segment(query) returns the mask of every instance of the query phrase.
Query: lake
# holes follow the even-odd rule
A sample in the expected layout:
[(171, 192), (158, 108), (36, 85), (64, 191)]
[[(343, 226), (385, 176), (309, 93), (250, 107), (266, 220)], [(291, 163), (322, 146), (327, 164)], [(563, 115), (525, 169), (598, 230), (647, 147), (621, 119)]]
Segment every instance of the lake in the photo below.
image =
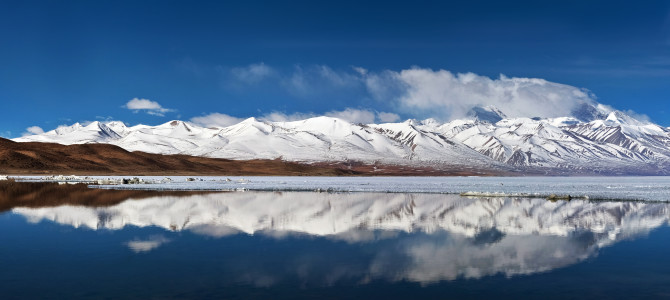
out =
[[(10, 192), (0, 193), (0, 299), (85, 298), (135, 299), (252, 298), (294, 299), (307, 298), (469, 299), (568, 298), (670, 298), (670, 205), (658, 197), (650, 201), (596, 201), (584, 199), (554, 200), (529, 196), (470, 197), (438, 192), (350, 192), (264, 191), (212, 192), (206, 191), (168, 192), (103, 190), (68, 185), (15, 183)], [(622, 189), (622, 195), (649, 195), (648, 191), (667, 190), (667, 178), (613, 178), (602, 190)], [(477, 186), (481, 192), (496, 192), (500, 182), (507, 186), (528, 185), (528, 179), (493, 178), (490, 183)], [(547, 178), (557, 186), (596, 185), (600, 183), (578, 178)], [(468, 182), (468, 178), (450, 179), (429, 178), (419, 183), (430, 186), (441, 181), (453, 187), (456, 182)], [(291, 180), (308, 182), (308, 187), (321, 186), (307, 178), (275, 178), (275, 185), (290, 185)], [(384, 184), (406, 181), (405, 187), (416, 186), (414, 179), (395, 178)], [(252, 178), (243, 183), (250, 187), (261, 178)], [(363, 179), (356, 182), (376, 182), (384, 179)], [(538, 192), (511, 189), (513, 193)]]

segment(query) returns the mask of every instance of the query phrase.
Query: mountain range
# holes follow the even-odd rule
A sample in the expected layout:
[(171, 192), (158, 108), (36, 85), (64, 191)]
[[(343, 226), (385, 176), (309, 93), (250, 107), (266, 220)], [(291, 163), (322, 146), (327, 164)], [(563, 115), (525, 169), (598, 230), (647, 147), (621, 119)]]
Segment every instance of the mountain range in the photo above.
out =
[(62, 126), (46, 133), (13, 139), (18, 142), (45, 142), (69, 145), (98, 143), (115, 145), (129, 151), (139, 151), (157, 154), (175, 154), (236, 160), (264, 159), (306, 163), (339, 163), (350, 167), (357, 164), (405, 166), (423, 168), (474, 170), (489, 170), (501, 173), (563, 175), (578, 174), (627, 175), (666, 175), (670, 173), (670, 129), (603, 106), (589, 104), (579, 108), (571, 116), (558, 118), (511, 118), (495, 107), (475, 107), (466, 118), (443, 123), (433, 119), (419, 121), (411, 119), (401, 123), (357, 124), (333, 117), (316, 117), (298, 121), (276, 122), (252, 118), (227, 127), (203, 127), (190, 122), (175, 120), (157, 126), (139, 125), (130, 127), (118, 121)]

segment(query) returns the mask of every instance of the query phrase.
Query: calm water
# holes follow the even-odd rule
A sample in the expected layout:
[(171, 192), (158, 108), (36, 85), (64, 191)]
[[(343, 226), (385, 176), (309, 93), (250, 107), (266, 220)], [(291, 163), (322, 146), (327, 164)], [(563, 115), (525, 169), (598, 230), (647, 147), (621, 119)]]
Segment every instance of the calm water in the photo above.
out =
[(117, 201), (105, 206), (58, 205), (25, 207), (18, 205), (0, 214), (0, 299), (58, 298), (144, 298), (240, 298), (355, 298), (498, 299), (537, 298), (548, 299), (583, 298), (670, 298), (670, 205), (662, 203), (627, 202), (561, 201), (524, 198), (464, 198), (457, 195), (394, 193), (235, 192), (180, 196), (155, 196)]

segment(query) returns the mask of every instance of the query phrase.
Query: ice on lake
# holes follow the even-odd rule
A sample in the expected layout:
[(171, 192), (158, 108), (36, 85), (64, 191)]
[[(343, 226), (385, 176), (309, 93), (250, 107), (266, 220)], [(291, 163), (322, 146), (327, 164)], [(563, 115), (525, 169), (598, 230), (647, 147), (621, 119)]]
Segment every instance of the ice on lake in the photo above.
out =
[[(241, 191), (316, 191), (339, 192), (374, 192), (397, 193), (435, 193), (454, 194), (469, 193), (493, 194), (505, 196), (518, 196), (547, 197), (551, 195), (569, 195), (574, 198), (582, 198), (594, 200), (627, 200), (666, 201), (670, 200), (670, 177), (199, 177), (192, 181), (187, 181), (187, 177), (171, 177), (172, 181), (167, 183), (123, 185), (107, 185), (95, 186), (101, 188), (167, 190), (218, 190)], [(146, 180), (160, 182), (163, 177), (141, 177)]]

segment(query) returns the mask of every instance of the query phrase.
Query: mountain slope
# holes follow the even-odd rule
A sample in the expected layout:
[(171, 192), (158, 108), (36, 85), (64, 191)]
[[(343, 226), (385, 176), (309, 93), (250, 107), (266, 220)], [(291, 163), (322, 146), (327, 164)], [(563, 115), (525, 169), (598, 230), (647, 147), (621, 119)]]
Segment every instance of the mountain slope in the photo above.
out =
[(316, 163), (308, 164), (278, 160), (232, 160), (175, 154), (171, 155), (155, 154), (138, 151), (130, 152), (117, 146), (106, 144), (85, 144), (65, 145), (52, 143), (30, 142), (19, 143), (0, 138), (0, 174), (63, 174), (102, 175), (210, 175), (231, 176), (238, 175), (329, 176), (354, 175), (384, 175), (388, 176), (407, 175), (458, 175), (462, 176), (477, 175), (499, 175), (503, 173), (469, 168), (461, 169), (437, 169), (429, 167), (398, 168), (398, 167), (357, 162), (345, 163)]
[(104, 175), (120, 174), (125, 175), (147, 175), (151, 174), (164, 175), (172, 174), (215, 175), (336, 175), (353, 174), (356, 172), (327, 166), (305, 165), (287, 162), (263, 160), (240, 161), (179, 155), (163, 155), (140, 152), (129, 152), (117, 146), (104, 144), (63, 145), (59, 144), (34, 142), (20, 143), (0, 138), (0, 174), (39, 174), (72, 173), (91, 175), (99, 174)]
[(423, 121), (409, 120), (402, 123), (370, 124), (354, 124), (337, 118), (319, 117), (290, 122), (271, 122), (250, 118), (234, 125), (222, 128), (205, 128), (189, 123), (175, 120), (158, 126), (138, 125), (129, 128), (119, 122), (76, 124), (37, 135), (14, 139), (21, 142), (34, 141), (67, 144), (104, 143), (116, 145), (130, 151), (139, 151), (162, 154), (179, 154), (239, 160), (260, 159), (280, 159), (286, 161), (317, 163), (339, 163), (362, 162), (366, 164), (378, 164), (446, 169), (469, 169), (541, 174), (670, 174), (670, 130), (648, 122), (639, 121), (619, 111), (609, 111), (602, 107), (593, 106), (579, 115), (586, 121), (571, 117), (547, 119), (533, 118), (508, 118), (499, 110), (493, 107), (481, 108), (472, 112), (473, 119), (456, 120), (446, 123), (440, 123), (432, 119)]

